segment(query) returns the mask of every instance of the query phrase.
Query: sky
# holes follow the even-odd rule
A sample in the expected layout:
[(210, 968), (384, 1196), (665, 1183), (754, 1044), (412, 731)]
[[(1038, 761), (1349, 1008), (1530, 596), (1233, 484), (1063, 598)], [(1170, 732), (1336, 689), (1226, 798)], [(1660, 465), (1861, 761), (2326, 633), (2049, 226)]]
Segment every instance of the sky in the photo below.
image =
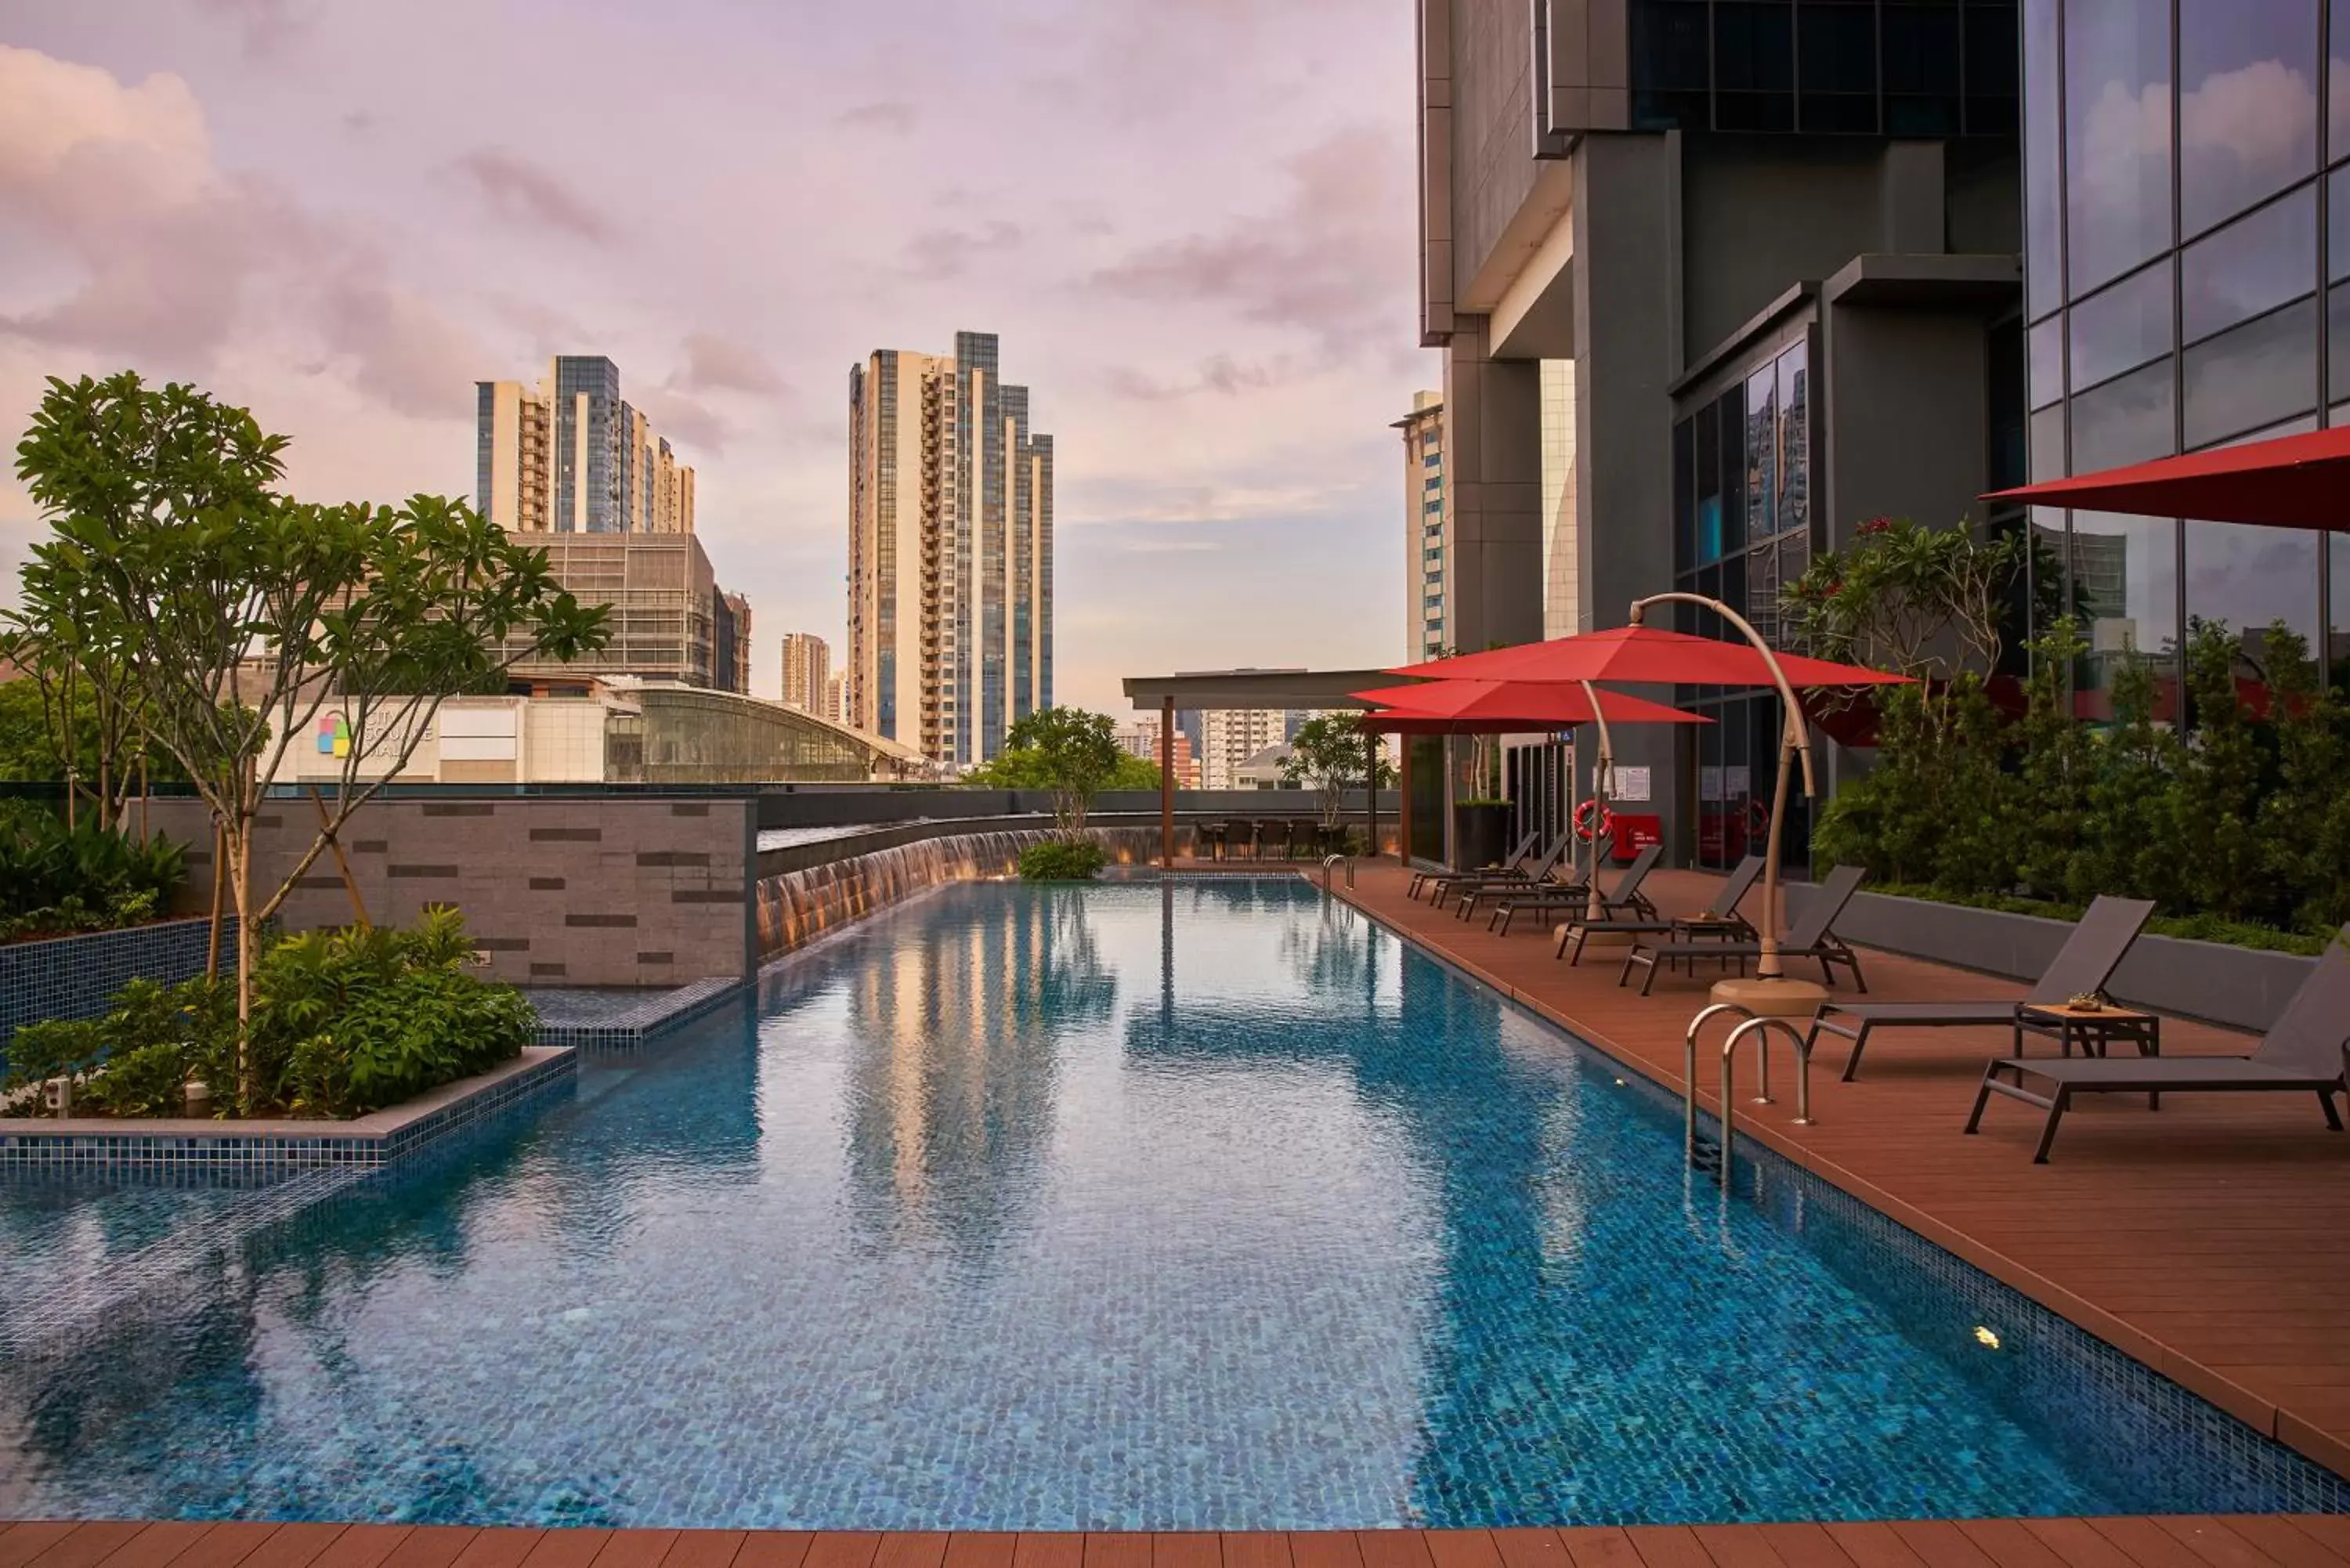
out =
[[(1416, 342), (1410, 7), (1392, 0), (672, 0), (662, 5), (568, 0), (0, 0), (0, 427), (12, 449), (50, 378), (114, 371), (194, 382), (291, 438), (287, 487), (305, 499), (394, 501), (420, 492), (472, 496), (475, 380), (537, 379), (556, 353), (609, 355), (629, 397), (697, 470), (698, 529), (722, 584), (753, 600), (756, 693), (777, 694), (782, 631), (844, 638), (849, 367), (879, 347), (950, 353), (958, 328), (999, 333), (1004, 378), (1032, 388), (1032, 425), (1056, 440), (1056, 699), (1118, 712), (1119, 676), (1250, 665), (1370, 666), (1404, 657), (1401, 415), (1440, 367)], [(9, 466), (0, 473), (0, 599), (40, 524)]]

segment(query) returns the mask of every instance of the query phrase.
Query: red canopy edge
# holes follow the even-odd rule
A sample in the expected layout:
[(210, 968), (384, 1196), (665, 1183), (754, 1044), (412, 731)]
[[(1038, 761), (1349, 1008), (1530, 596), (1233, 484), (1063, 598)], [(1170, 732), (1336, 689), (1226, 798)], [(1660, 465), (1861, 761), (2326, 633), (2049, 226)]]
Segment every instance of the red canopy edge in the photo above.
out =
[(2350, 425), (2156, 460), (1991, 493), (1981, 499), (2119, 514), (2319, 530), (2350, 530)]

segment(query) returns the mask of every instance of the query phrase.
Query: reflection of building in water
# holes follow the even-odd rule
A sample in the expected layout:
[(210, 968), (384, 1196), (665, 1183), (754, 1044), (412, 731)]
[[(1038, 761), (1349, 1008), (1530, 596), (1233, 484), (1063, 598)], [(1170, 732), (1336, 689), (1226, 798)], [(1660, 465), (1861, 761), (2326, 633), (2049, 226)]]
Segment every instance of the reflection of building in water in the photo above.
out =
[(1072, 1026), (1098, 1022), (1109, 1014), (1117, 982), (1103, 968), (1078, 898), (1042, 888), (972, 902), (962, 918), (910, 928), (887, 961), (864, 968), (847, 998), (852, 1049), (847, 1094), (849, 1170), (854, 1214), (869, 1235), (900, 1243), (941, 1242), (974, 1258), (1019, 1218), (1011, 1197), (1035, 1189), (1025, 1168), (1046, 1153), (1055, 1122), (1059, 1044)]
[[(2099, 652), (2119, 652), (2136, 647), (2135, 620), (2128, 616), (2127, 574), (2128, 535), (2074, 532), (2071, 541), (2071, 567), (2074, 600), (2086, 624), (2093, 649)], [(2047, 530), (2059, 535), (2054, 542), (2062, 545), (2061, 530)]]

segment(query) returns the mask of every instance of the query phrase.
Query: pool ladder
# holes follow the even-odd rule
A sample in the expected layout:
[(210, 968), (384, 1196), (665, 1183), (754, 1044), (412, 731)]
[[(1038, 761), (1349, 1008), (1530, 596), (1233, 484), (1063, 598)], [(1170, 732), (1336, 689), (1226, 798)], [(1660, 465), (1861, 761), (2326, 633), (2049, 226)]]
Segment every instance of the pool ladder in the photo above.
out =
[(1684, 1154), (1688, 1166), (1703, 1169), (1707, 1160), (1697, 1133), (1696, 1082), (1700, 1034), (1708, 1023), (1721, 1014), (1735, 1014), (1740, 1020), (1722, 1041), (1720, 1080), (1721, 1138), (1712, 1158), (1719, 1183), (1726, 1189), (1730, 1183), (1734, 1127), (1734, 1060), (1739, 1044), (1752, 1037), (1758, 1050), (1759, 1090), (1753, 1104), (1773, 1104), (1769, 1079), (1769, 1036), (1774, 1029), (1784, 1033), (1794, 1051), (1798, 1071), (1795, 1126), (1813, 1126), (1809, 1104), (1810, 1044), (1806, 1033), (1789, 1017), (1753, 1013), (1735, 1003), (1721, 1002), (1706, 1006), (1692, 1018), (1685, 1034), (1684, 1085)]
[(1322, 863), (1322, 888), (1326, 895), (1332, 891), (1332, 868), (1334, 865), (1344, 864), (1346, 870), (1346, 886), (1351, 890), (1356, 887), (1356, 872), (1355, 862), (1350, 857), (1334, 854), (1326, 857)]

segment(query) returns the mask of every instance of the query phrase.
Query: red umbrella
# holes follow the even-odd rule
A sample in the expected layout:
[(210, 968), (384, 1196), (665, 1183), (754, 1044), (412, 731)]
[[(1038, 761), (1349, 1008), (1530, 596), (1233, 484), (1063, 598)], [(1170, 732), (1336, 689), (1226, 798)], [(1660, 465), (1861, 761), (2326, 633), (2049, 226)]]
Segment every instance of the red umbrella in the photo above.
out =
[[(1763, 656), (1752, 646), (1637, 625), (1390, 669), (1389, 673), (1421, 678), (1545, 682), (1611, 681), (1635, 683), (1776, 685), (1776, 678)], [(1910, 678), (1794, 654), (1777, 656), (1791, 685), (1804, 687), (1903, 683)]]
[(1711, 722), (1658, 702), (1611, 691), (1596, 691), (1596, 708), (1584, 686), (1555, 683), (1448, 680), (1352, 693), (1357, 699), (1378, 704), (1382, 711), (1363, 715), (1364, 727), (1381, 731), (1409, 723), (1416, 733), (1500, 733), (1544, 732), (1583, 725), (1603, 716), (1610, 722), (1703, 723)]
[(2322, 530), (2350, 530), (2350, 425), (2148, 462), (1994, 493), (1982, 498), (2122, 514)]

